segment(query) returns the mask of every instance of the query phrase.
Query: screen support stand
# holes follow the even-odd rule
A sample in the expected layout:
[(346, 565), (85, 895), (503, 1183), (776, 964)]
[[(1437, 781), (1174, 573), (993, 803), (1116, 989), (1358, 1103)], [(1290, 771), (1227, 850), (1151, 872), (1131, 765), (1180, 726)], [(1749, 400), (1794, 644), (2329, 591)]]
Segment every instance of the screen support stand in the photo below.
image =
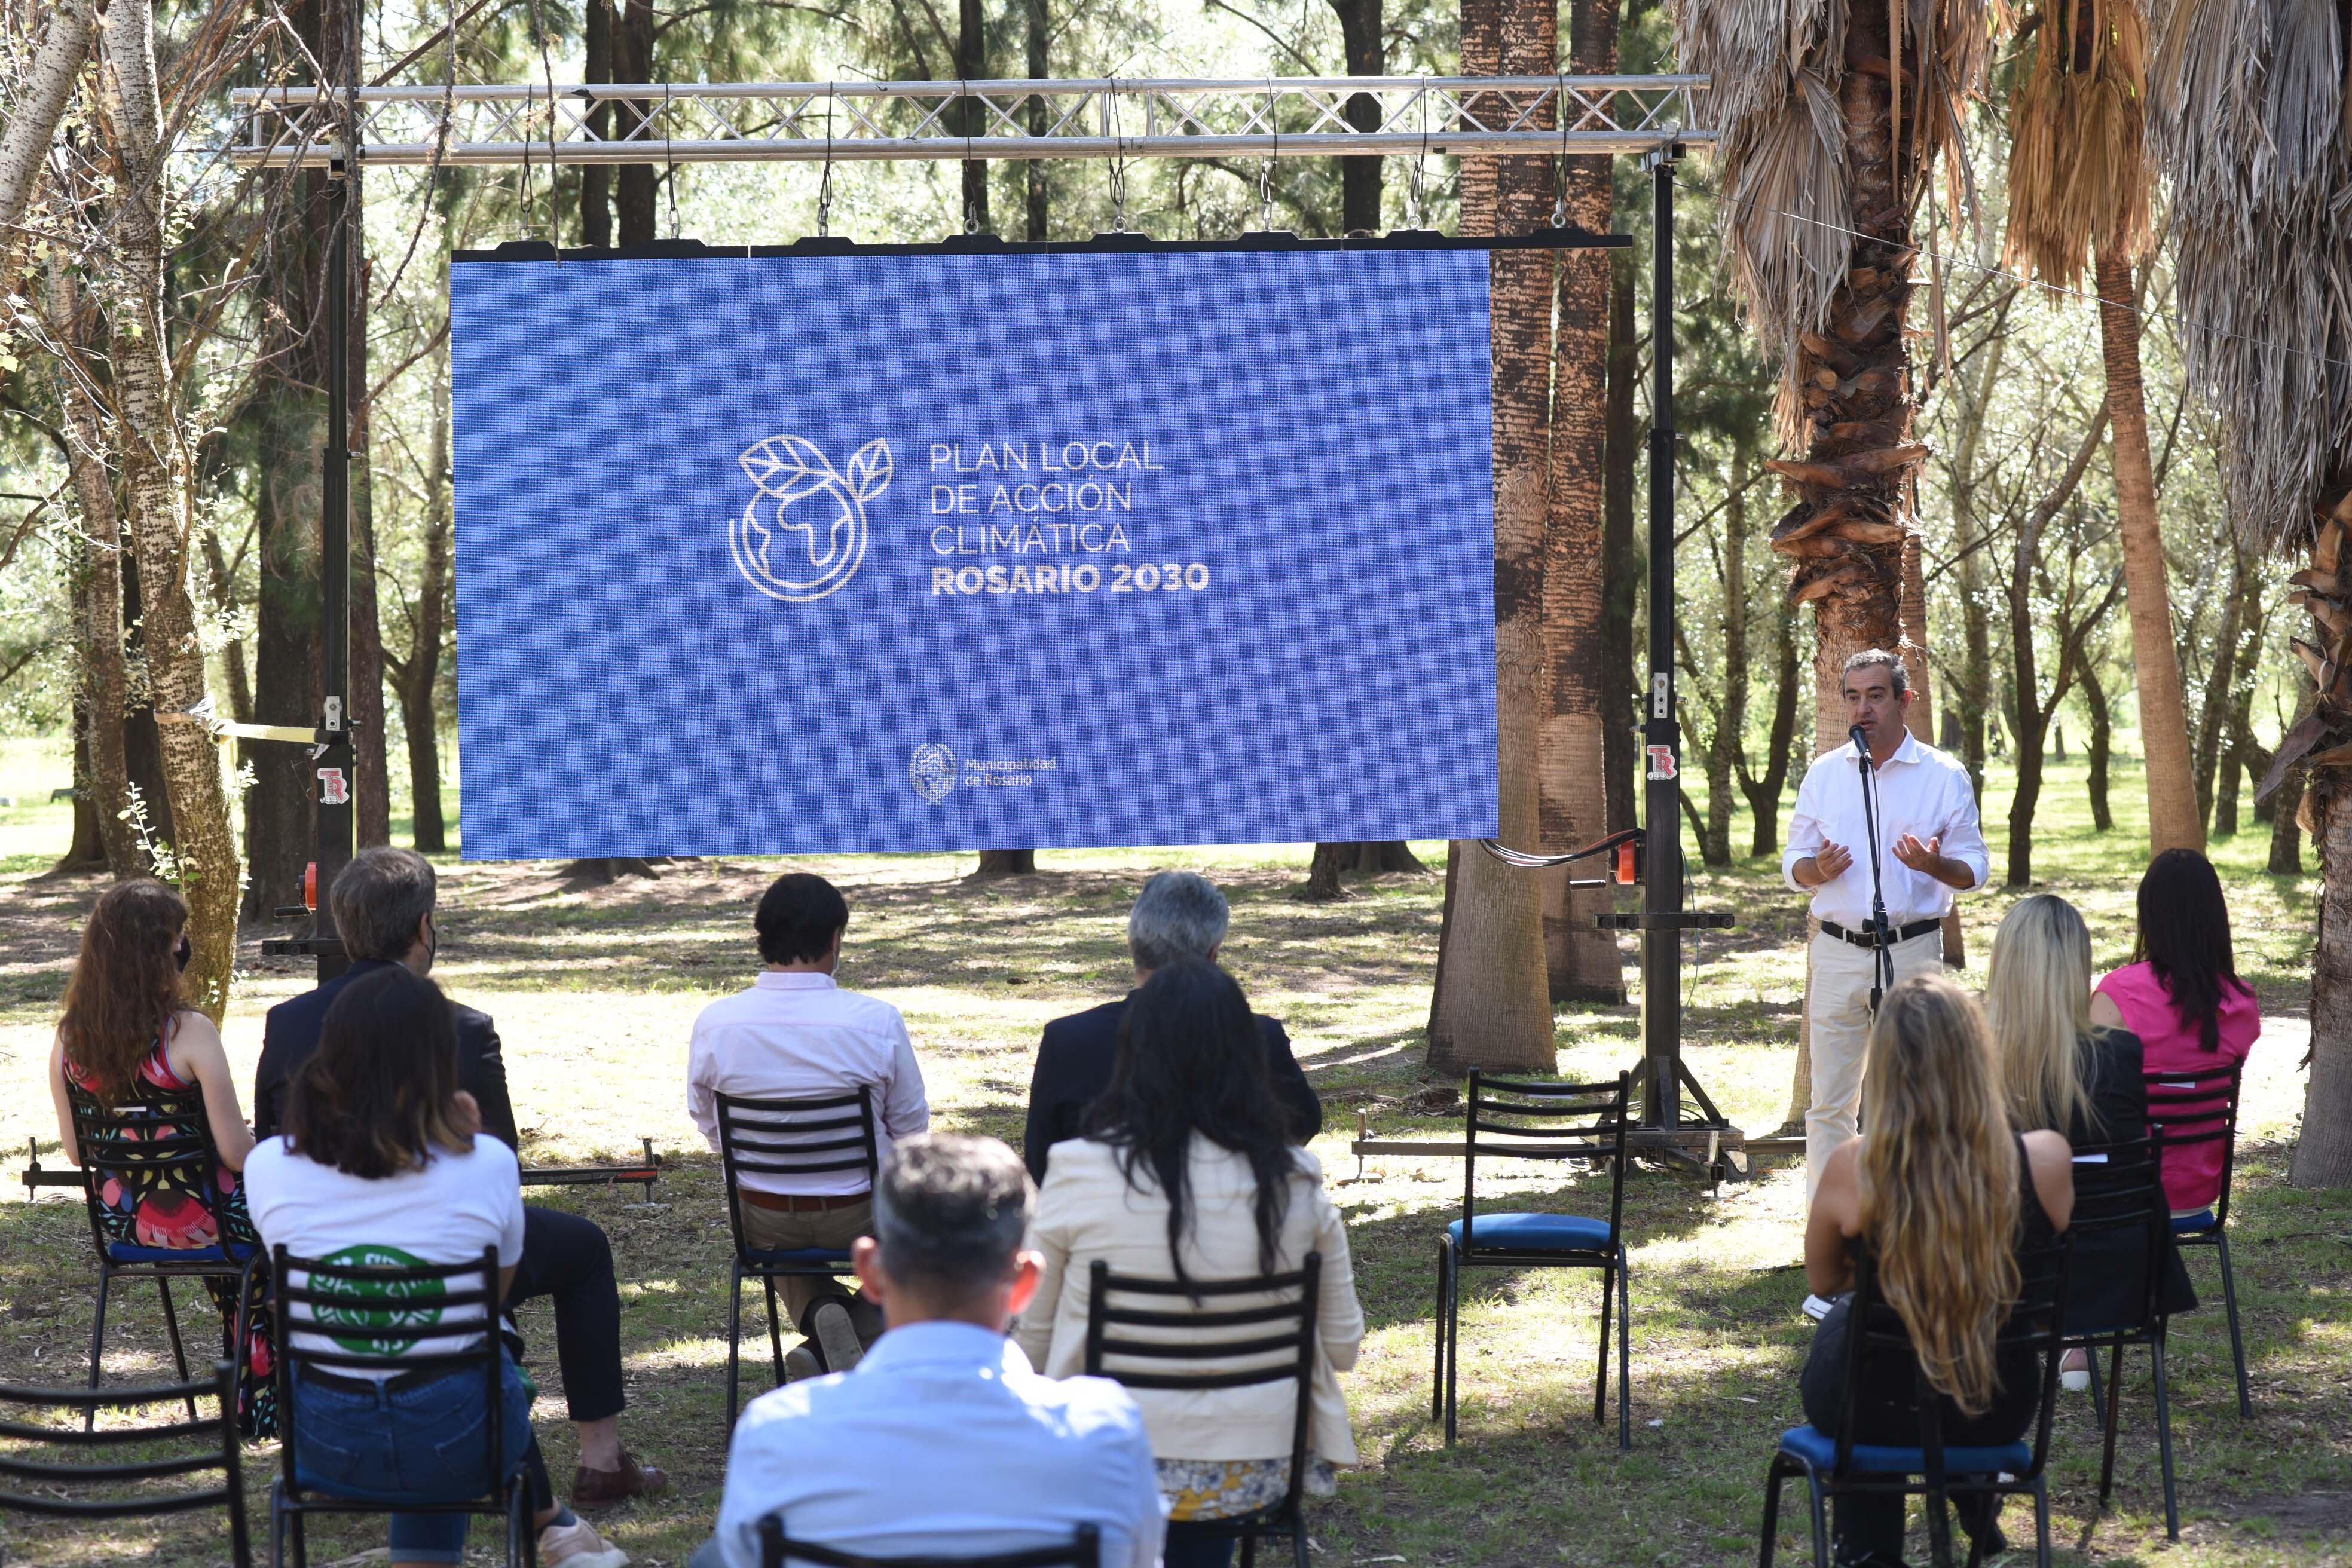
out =
[[(1665, 1145), (1654, 1155), (1712, 1182), (1745, 1175), (1726, 1152), (1741, 1142), (1740, 1134), (1717, 1108), (1681, 1058), (1681, 941), (1685, 929), (1729, 927), (1728, 915), (1685, 909), (1678, 769), (1680, 735), (1675, 686), (1674, 286), (1675, 228), (1674, 174), (1677, 146), (1668, 141), (1648, 158), (1653, 196), (1653, 421), (1649, 439), (1648, 640), (1650, 670), (1644, 702), (1643, 900), (1639, 915), (1603, 915), (1599, 923), (1606, 928), (1639, 930), (1643, 1061), (1638, 1072), (1640, 1129), (1686, 1134), (1691, 1145)], [(1696, 1103), (1696, 1114), (1685, 1116), (1680, 1097), (1686, 1086)]]

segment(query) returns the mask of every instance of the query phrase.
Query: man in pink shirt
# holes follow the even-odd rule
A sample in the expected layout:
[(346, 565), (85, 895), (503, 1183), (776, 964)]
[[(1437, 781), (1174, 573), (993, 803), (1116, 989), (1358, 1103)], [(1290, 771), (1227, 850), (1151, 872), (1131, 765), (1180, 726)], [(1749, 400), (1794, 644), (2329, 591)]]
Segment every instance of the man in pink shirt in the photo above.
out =
[[(821, 1098), (871, 1088), (878, 1158), (886, 1161), (895, 1140), (928, 1131), (929, 1115), (922, 1076), (899, 1010), (886, 1002), (839, 988), (835, 980), (849, 912), (841, 894), (823, 877), (795, 872), (778, 878), (760, 901), (754, 923), (764, 967), (750, 988), (704, 1008), (694, 1024), (689, 1051), (688, 1110), (715, 1152), (719, 1145), (716, 1095), (759, 1099)], [(744, 1171), (738, 1178), (745, 1241), (760, 1249), (846, 1249), (872, 1229), (872, 1196), (865, 1172), (845, 1170), (792, 1176)], [(853, 1325), (852, 1298), (815, 1278), (788, 1278), (778, 1281), (789, 1313), (817, 1347), (799, 1346), (785, 1358), (788, 1377), (848, 1370), (879, 1330), (869, 1312), (856, 1312), (871, 1329), (861, 1335)]]

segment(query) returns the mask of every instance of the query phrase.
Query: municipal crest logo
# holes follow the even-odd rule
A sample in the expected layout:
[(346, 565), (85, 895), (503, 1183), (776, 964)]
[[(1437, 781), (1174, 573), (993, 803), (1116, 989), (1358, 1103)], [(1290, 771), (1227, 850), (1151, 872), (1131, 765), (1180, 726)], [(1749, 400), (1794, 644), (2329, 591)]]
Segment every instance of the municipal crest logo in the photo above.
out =
[[(396, 1331), (430, 1326), (440, 1322), (444, 1309), (436, 1299), (447, 1294), (446, 1283), (437, 1280), (394, 1283), (329, 1278), (314, 1281), (312, 1289), (352, 1301), (351, 1305), (320, 1303), (314, 1309), (313, 1321), (328, 1330), (335, 1345), (354, 1355), (397, 1356), (417, 1344), (419, 1336)], [(425, 1260), (396, 1246), (363, 1244), (338, 1249), (321, 1261), (342, 1268), (410, 1269), (422, 1266)]]
[(740, 454), (739, 463), (758, 491), (730, 527), (730, 549), (740, 571), (752, 586), (773, 599), (795, 602), (817, 600), (837, 591), (856, 574), (866, 551), (868, 531), (866, 505), (887, 488), (894, 473), (887, 442), (878, 437), (863, 445), (838, 470), (814, 443), (790, 434), (772, 436)]
[(933, 742), (918, 746), (911, 755), (908, 766), (909, 780), (915, 791), (929, 803), (939, 804), (956, 786), (959, 763), (955, 752), (945, 744)]

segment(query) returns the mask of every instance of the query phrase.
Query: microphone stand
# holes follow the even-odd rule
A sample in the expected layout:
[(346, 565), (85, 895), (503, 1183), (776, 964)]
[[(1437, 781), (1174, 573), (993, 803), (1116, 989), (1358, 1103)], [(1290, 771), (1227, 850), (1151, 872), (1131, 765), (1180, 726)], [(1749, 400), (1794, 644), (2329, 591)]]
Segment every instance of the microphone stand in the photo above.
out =
[(1874, 962), (1874, 978), (1869, 998), (1869, 1012), (1874, 1018), (1885, 989), (1891, 987), (1893, 967), (1887, 921), (1883, 898), (1882, 870), (1873, 788), (1874, 764), (1862, 727), (1856, 725), (1849, 733), (1857, 748), (1859, 779), (1862, 790), (1873, 883), (1871, 920)]

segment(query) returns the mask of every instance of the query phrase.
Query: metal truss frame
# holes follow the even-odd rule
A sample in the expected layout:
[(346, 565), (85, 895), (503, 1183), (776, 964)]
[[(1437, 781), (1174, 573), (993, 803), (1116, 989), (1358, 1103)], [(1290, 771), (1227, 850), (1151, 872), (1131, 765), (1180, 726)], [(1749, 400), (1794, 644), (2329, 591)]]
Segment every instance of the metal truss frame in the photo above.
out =
[[(1568, 154), (1604, 155), (1713, 144), (1717, 133), (1701, 119), (1709, 79), (1703, 76), (1570, 76), (1511, 78), (1429, 77), (940, 81), (813, 83), (525, 85), (235, 89), (238, 136), (228, 151), (238, 166), (329, 168), (340, 163), (345, 110), (355, 107), (361, 162), (375, 166), (968, 161), (1066, 159)], [(1031, 130), (1032, 107), (1043, 105), (1042, 130)], [(596, 110), (610, 105), (602, 131), (592, 122)]]

